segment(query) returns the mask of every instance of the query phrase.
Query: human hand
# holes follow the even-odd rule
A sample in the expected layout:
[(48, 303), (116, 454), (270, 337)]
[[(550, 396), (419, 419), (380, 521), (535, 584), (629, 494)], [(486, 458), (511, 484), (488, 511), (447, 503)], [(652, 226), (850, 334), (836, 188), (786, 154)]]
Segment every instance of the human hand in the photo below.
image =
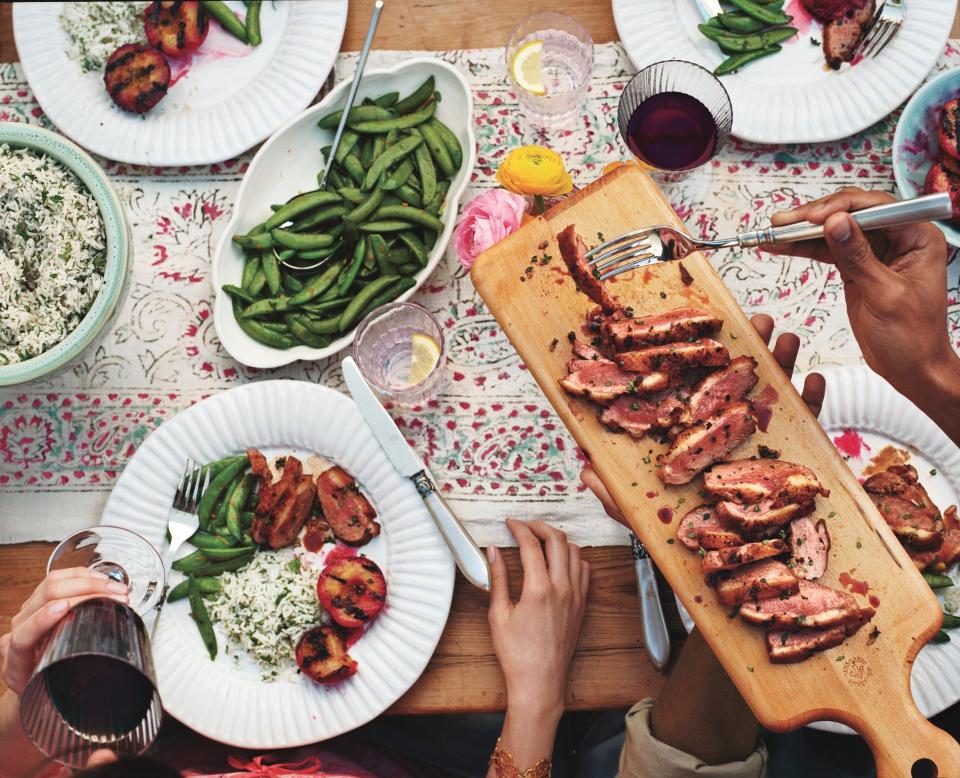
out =
[(494, 545), (487, 548), (492, 574), (489, 617), (494, 649), (504, 675), (511, 716), (521, 712), (544, 723), (552, 722), (554, 728), (563, 711), (569, 666), (575, 649), (583, 618), (589, 582), (589, 564), (581, 559), (580, 547), (567, 541), (565, 534), (542, 521), (524, 522), (510, 519), (507, 524), (518, 544), (523, 568), (522, 594), (518, 602), (511, 602), (507, 568), (502, 554)]
[(868, 365), (905, 395), (913, 399), (927, 387), (950, 383), (957, 377), (958, 361), (951, 347), (947, 327), (946, 243), (942, 234), (931, 222), (863, 233), (847, 212), (896, 201), (890, 194), (847, 188), (828, 196), (774, 216), (773, 225), (784, 225), (806, 220), (825, 226), (825, 239), (778, 246), (772, 253), (800, 256), (835, 265), (843, 282), (847, 309), (851, 327)]
[(36, 588), (11, 621), (11, 632), (0, 637), (0, 664), (4, 683), (18, 696), (22, 693), (34, 670), (44, 638), (68, 611), (82, 601), (96, 597), (107, 597), (124, 603), (128, 601), (127, 586), (112, 580), (102, 573), (85, 568), (71, 568), (51, 572)]
[[(629, 524), (609, 494), (599, 477), (589, 464), (581, 470), (581, 481), (597, 496), (608, 515), (629, 529)], [(772, 350), (772, 354), (789, 379), (793, 374), (801, 340), (793, 333), (783, 333), (778, 338)], [(801, 395), (815, 417), (819, 415), (825, 396), (826, 387), (824, 377), (817, 373), (810, 373), (805, 380)], [(751, 317), (751, 323), (765, 344), (769, 346), (775, 324), (773, 318), (766, 314), (758, 314)]]

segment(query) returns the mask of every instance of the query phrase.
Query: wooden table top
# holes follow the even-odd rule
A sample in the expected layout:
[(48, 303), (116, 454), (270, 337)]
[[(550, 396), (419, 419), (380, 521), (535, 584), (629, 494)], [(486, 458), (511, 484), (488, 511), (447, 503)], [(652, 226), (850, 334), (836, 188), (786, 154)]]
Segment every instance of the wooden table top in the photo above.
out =
[[(568, 707), (572, 710), (591, 710), (627, 707), (640, 698), (657, 695), (664, 682), (643, 653), (639, 609), (631, 554), (627, 547), (587, 548), (584, 555), (592, 567), (591, 587), (584, 626), (571, 671)], [(435, 655), (420, 680), (389, 712), (408, 714), (502, 710), (505, 701), (502, 679), (492, 648), (486, 618), (487, 596), (470, 586), (458, 575), (450, 618)], [(439, 50), (503, 46), (519, 20), (540, 10), (555, 10), (561, 5), (554, 0), (407, 0), (391, 0), (377, 32), (378, 48)], [(9, 630), (9, 621), (34, 586), (39, 582), (53, 543), (30, 543), (0, 547), (0, 635)], [(618, 39), (609, 0), (580, 0), (574, 13), (598, 44)], [(342, 49), (357, 50), (362, 45), (373, 0), (351, 0)], [(0, 62), (18, 61), (13, 37), (10, 2), (0, 3)], [(519, 586), (519, 563), (516, 551), (508, 548), (506, 554), (514, 585)], [(667, 597), (673, 635), (679, 636), (676, 613)], [(952, 37), (960, 37), (960, 14), (952, 28)]]

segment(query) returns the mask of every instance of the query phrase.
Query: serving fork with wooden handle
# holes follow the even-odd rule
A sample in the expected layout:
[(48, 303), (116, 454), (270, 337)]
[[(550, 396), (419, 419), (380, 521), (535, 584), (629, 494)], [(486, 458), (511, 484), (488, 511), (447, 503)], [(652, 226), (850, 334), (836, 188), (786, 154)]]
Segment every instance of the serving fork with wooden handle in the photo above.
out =
[[(628, 232), (591, 249), (586, 255), (588, 265), (592, 266), (594, 274), (601, 281), (647, 265), (684, 258), (697, 251), (730, 248), (747, 248), (778, 245), (822, 238), (824, 226), (806, 221), (777, 227), (771, 226), (722, 239), (709, 240), (694, 238), (673, 226), (659, 225)], [(874, 230), (951, 217), (952, 209), (949, 193), (938, 193), (866, 208), (850, 214), (862, 230)]]

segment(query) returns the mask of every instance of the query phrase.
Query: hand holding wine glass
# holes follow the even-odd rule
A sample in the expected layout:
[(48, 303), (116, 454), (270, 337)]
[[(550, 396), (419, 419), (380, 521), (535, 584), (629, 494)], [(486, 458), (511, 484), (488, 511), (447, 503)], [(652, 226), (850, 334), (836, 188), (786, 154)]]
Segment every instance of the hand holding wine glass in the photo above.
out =
[(22, 693), (35, 667), (41, 645), (45, 637), (68, 611), (80, 602), (97, 597), (106, 597), (127, 604), (127, 586), (111, 579), (103, 573), (82, 567), (51, 571), (23, 604), (11, 622), (11, 632), (0, 637), (0, 661), (3, 682), (16, 694)]

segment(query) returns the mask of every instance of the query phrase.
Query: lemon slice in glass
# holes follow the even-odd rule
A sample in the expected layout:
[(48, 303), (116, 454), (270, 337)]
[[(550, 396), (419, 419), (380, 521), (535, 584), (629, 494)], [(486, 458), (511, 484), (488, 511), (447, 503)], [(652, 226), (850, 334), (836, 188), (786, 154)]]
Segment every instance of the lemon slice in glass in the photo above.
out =
[(518, 86), (535, 95), (545, 95), (546, 91), (542, 74), (541, 56), (545, 41), (538, 39), (526, 43), (514, 54), (511, 64), (511, 73)]
[(440, 356), (440, 346), (434, 339), (423, 333), (416, 333), (412, 336), (409, 381), (410, 386), (418, 384), (428, 377), (438, 363)]

